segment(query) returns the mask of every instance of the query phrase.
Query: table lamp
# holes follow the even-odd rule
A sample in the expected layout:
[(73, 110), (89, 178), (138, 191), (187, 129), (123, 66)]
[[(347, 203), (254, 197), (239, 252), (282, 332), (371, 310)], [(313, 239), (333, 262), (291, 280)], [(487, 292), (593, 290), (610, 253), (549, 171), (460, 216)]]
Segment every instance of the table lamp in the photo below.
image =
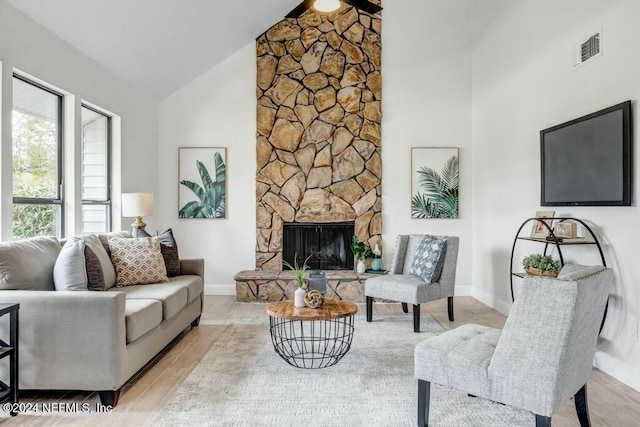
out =
[(153, 216), (154, 198), (153, 193), (122, 193), (122, 215), (125, 217), (134, 217), (137, 219), (131, 224), (134, 237), (135, 235), (136, 228), (144, 229), (147, 225), (142, 221), (142, 217), (147, 216)]

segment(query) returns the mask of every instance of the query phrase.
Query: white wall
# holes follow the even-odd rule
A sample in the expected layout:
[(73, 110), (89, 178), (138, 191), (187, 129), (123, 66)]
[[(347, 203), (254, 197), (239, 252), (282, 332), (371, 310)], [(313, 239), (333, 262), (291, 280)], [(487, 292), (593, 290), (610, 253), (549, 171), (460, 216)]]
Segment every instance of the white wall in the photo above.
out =
[[(453, 234), (461, 237), (460, 266), (471, 266), (471, 37), (468, 0), (454, 2), (439, 0), (418, 3), (407, 0), (395, 0), (386, 3), (383, 15), (383, 204), (383, 244), (385, 263), (388, 268), (396, 235), (403, 233)], [(163, 190), (160, 222), (161, 226), (173, 226), (181, 256), (204, 256), (208, 292), (233, 292), (233, 275), (242, 270), (255, 269), (255, 129), (256, 125), (255, 70), (255, 47), (252, 43), (160, 103), (160, 186)], [(177, 219), (178, 149), (182, 146), (228, 146), (228, 220), (193, 220)], [(432, 147), (461, 147), (461, 220), (411, 220), (410, 215), (411, 186), (409, 170), (411, 149), (415, 146)], [(462, 287), (471, 285), (470, 269), (460, 267), (458, 277), (459, 292), (469, 292)]]
[[(466, 0), (432, 0), (426, 1), (394, 0), (384, 2), (382, 49), (383, 101), (382, 144), (383, 180), (383, 243), (385, 266), (389, 268), (396, 235), (413, 233), (420, 234), (455, 235), (460, 237), (456, 294), (468, 294), (471, 285), (472, 191), (471, 98), (471, 30), (470, 2)], [(460, 219), (411, 219), (411, 147), (460, 147)]]
[[(11, 228), (11, 159), (10, 155), (11, 143), (10, 123), (11, 119), (11, 75), (16, 68), (70, 94), (69, 100), (75, 104), (65, 106), (66, 118), (76, 117), (75, 129), (66, 129), (73, 137), (72, 143), (79, 147), (80, 138), (79, 107), (82, 99), (118, 115), (122, 119), (115, 122), (115, 129), (121, 127), (121, 145), (114, 153), (121, 161), (121, 175), (114, 177), (115, 184), (121, 186), (123, 192), (146, 191), (158, 192), (158, 162), (157, 153), (158, 131), (158, 102), (137, 89), (125, 83), (16, 9), (0, 0), (0, 60), (2, 64), (2, 187), (2, 235), (9, 235)], [(157, 216), (145, 218), (150, 230), (156, 230)], [(114, 200), (116, 211), (115, 215), (120, 213), (119, 200)], [(122, 221), (122, 228), (128, 229), (129, 220)], [(66, 120), (66, 124), (74, 122)]]
[[(159, 163), (160, 167), (159, 185), (162, 190), (160, 205), (160, 226), (173, 228), (181, 258), (205, 257), (205, 281), (208, 293), (235, 293), (234, 275), (242, 270), (251, 270), (255, 268), (255, 234), (256, 216), (255, 212), (256, 126), (256, 67), (255, 44), (251, 43), (220, 64), (187, 85), (160, 103)], [(227, 219), (178, 219), (178, 147), (227, 147)]]
[[(473, 54), (473, 217), (473, 263), (474, 295), (503, 312), (509, 309), (511, 298), (509, 288), (509, 256), (514, 235), (521, 222), (539, 210), (554, 210), (539, 207), (540, 182), (539, 131), (629, 99), (633, 100), (634, 119), (637, 129), (640, 65), (635, 46), (640, 34), (637, 18), (640, 14), (640, 2), (633, 0), (606, 2), (595, 0), (569, 0), (557, 2), (491, 0), (474, 5), (475, 38)], [(640, 274), (637, 239), (640, 234), (638, 191), (635, 191), (633, 207), (597, 207), (555, 208), (557, 214), (579, 217), (594, 225), (594, 230), (604, 243), (607, 262), (616, 272), (617, 282), (610, 301), (609, 312), (596, 359), (600, 367), (635, 388), (640, 390), (640, 346), (630, 338), (631, 322), (637, 322), (640, 293), (638, 289)], [(603, 30), (603, 56), (576, 70), (572, 69), (572, 48), (581, 38), (599, 29)], [(595, 249), (562, 252), (574, 262), (598, 263)], [(639, 188), (638, 157), (635, 153), (635, 189)], [(529, 253), (542, 251), (540, 246), (528, 246)], [(638, 132), (634, 136), (637, 144)]]

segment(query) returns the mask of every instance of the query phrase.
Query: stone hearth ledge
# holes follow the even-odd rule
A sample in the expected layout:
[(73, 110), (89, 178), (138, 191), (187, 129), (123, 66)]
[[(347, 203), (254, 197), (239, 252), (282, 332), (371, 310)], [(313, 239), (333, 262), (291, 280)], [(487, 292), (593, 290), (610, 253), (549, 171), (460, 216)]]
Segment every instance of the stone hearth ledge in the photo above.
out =
[[(254, 302), (265, 303), (286, 300), (293, 300), (297, 284), (294, 274), (290, 271), (249, 270), (240, 272), (233, 277), (236, 282), (236, 294), (238, 302)], [(360, 274), (351, 270), (330, 270), (325, 272), (327, 277), (327, 288), (326, 297), (339, 300), (344, 300), (359, 303), (365, 302), (364, 291), (364, 282), (369, 278), (379, 276), (372, 274)]]

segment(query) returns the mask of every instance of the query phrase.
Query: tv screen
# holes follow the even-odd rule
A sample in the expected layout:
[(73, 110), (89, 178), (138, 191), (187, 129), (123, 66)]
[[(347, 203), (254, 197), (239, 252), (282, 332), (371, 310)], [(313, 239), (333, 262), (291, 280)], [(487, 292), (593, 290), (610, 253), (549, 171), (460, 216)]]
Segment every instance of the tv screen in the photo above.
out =
[(631, 100), (574, 120), (541, 131), (541, 206), (631, 206), (632, 135), (631, 124)]

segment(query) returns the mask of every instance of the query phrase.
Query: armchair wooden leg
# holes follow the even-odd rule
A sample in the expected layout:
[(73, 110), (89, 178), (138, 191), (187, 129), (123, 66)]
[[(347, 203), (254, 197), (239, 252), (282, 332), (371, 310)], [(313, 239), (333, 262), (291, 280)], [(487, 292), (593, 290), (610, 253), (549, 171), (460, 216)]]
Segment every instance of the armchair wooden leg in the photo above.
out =
[(408, 313), (408, 304), (406, 303), (401, 303), (402, 305), (402, 309), (404, 313)]
[(418, 427), (427, 427), (428, 425), (429, 414), (430, 400), (430, 382), (422, 380), (418, 380)]
[(366, 296), (366, 321), (368, 322), (372, 322), (373, 299), (373, 297), (367, 296)]
[(542, 416), (537, 414), (535, 415), (536, 423), (536, 427), (551, 427), (551, 417)]
[(574, 401), (578, 418), (580, 422), (580, 427), (591, 427), (589, 416), (587, 397), (587, 386), (586, 384), (574, 395)]
[(420, 332), (420, 305), (415, 305), (414, 303), (413, 308), (413, 314), (414, 328), (414, 332), (416, 333)]
[(450, 322), (454, 321), (454, 309), (453, 304), (454, 302), (453, 297), (448, 297), (448, 317)]

